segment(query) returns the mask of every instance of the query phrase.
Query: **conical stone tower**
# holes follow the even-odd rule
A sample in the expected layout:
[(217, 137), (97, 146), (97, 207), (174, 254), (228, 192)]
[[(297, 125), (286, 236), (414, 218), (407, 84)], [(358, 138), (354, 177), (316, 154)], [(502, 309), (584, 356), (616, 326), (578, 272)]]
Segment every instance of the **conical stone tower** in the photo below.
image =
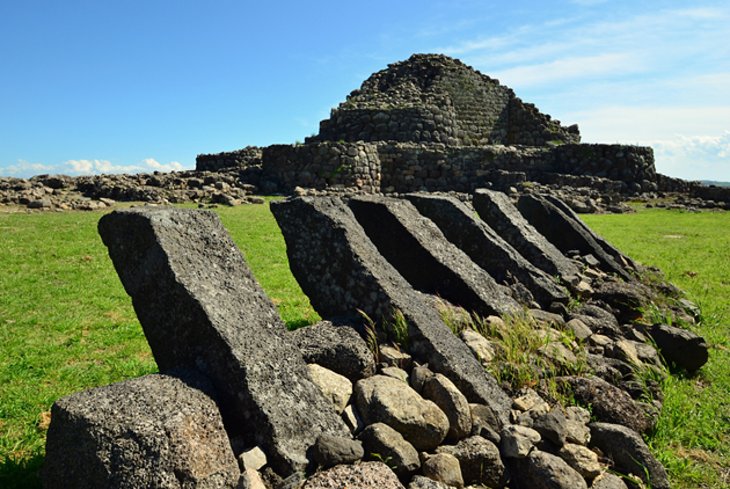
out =
[(386, 69), (373, 74), (339, 106), (333, 110), (330, 118), (320, 123), (320, 135), (311, 139), (318, 141), (370, 141), (433, 142), (456, 146), (511, 145), (544, 146), (549, 144), (578, 143), (580, 139), (577, 126), (565, 127), (549, 116), (538, 111), (533, 104), (524, 104), (510, 88), (455, 59), (438, 54), (415, 54), (407, 60), (389, 65)]

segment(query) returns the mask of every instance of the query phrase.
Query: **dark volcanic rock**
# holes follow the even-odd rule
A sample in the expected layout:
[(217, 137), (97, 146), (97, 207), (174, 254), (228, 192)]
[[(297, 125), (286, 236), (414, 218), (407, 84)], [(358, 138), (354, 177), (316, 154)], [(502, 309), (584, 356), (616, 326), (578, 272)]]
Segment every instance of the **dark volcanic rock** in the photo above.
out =
[(43, 476), (45, 488), (118, 488), (141, 487), (170, 488), (231, 488), (238, 482), (239, 470), (215, 402), (199, 388), (205, 384), (195, 380), (184, 381), (170, 376), (155, 374), (77, 393), (57, 401), (52, 407), (52, 421), (48, 432)]
[(510, 401), (492, 376), (486, 373), (468, 348), (444, 323), (422, 295), (413, 290), (408, 283), (378, 252), (348, 207), (338, 198), (298, 198), (272, 204), (271, 208), (281, 228), (287, 244), (287, 253), (292, 271), (314, 307), (324, 318), (354, 316), (361, 310), (378, 322), (391, 320), (395, 309), (401, 311), (408, 325), (409, 348), (413, 358), (449, 378), (470, 401), (488, 404), (503, 422), (507, 419)]
[(608, 423), (591, 423), (589, 426), (591, 430), (591, 438), (590, 445), (601, 450), (605, 456), (611, 459), (615, 468), (621, 472), (636, 475), (653, 488), (660, 489), (668, 489), (670, 485), (665, 469), (661, 464), (651, 453), (640, 435), (627, 427)]
[(652, 421), (635, 401), (624, 391), (597, 377), (561, 377), (557, 378), (558, 382), (566, 382), (571, 388), (576, 400), (582, 404), (591, 406), (593, 416), (600, 421), (621, 424), (641, 433), (648, 431), (652, 426)]
[(307, 465), (306, 452), (321, 432), (348, 435), (347, 428), (317, 387), (310, 380), (302, 356), (287, 339), (287, 332), (275, 308), (253, 277), (242, 256), (213, 212), (164, 208), (137, 208), (108, 214), (100, 220), (99, 231), (125, 288), (130, 297), (160, 370), (186, 368), (199, 370), (212, 381), (221, 398), (222, 410), (227, 427), (265, 450), (271, 465), (278, 473), (289, 474)]
[(708, 345), (703, 338), (690, 331), (683, 329), (667, 325), (654, 325), (648, 331), (664, 358), (680, 367), (692, 372), (697, 370), (707, 362), (708, 358)]
[(379, 251), (399, 272), (409, 283), (422, 292), (443, 297), (453, 303), (483, 315), (513, 313), (519, 309), (519, 305), (508, 295), (509, 291), (495, 282), (489, 274), (478, 266), (462, 251), (448, 240), (433, 222), (419, 214), (416, 208), (407, 200), (371, 196), (354, 198), (348, 202), (356, 218)]
[(517, 470), (514, 480), (514, 487), (521, 489), (532, 489), (536, 488), (547, 489), (587, 489), (587, 484), (581, 475), (560, 458), (551, 454), (534, 449), (528, 456), (522, 459), (517, 459), (513, 462)]
[(334, 325), (329, 321), (322, 321), (313, 325), (300, 328), (290, 333), (290, 339), (297, 347), (307, 363), (315, 363), (343, 375), (352, 381), (372, 375), (376, 369), (373, 355), (362, 338), (355, 329), (346, 325)]
[(483, 189), (479, 189), (474, 192), (473, 205), (481, 217), (521, 254), (534, 265), (552, 276), (559, 276), (569, 283), (577, 283), (579, 270), (574, 263), (566, 257), (531, 225), (520, 213), (504, 193)]
[(647, 289), (637, 283), (629, 283), (614, 281), (607, 281), (600, 285), (595, 292), (593, 297), (598, 300), (602, 301), (611, 306), (618, 320), (623, 323), (631, 321), (641, 317), (644, 308), (649, 304), (650, 300)]
[(472, 210), (460, 201), (452, 197), (427, 194), (410, 194), (406, 196), (422, 214), (432, 220), (449, 240), (466, 253), (473, 261), (501, 283), (508, 283), (515, 279), (527, 287), (538, 302), (546, 307), (553, 302), (566, 302), (568, 298), (566, 291), (556, 284), (550, 276), (530, 263), (516, 250), (496, 233), (485, 221), (475, 218)]
[(364, 450), (361, 442), (347, 437), (333, 435), (323, 434), (317, 440), (311, 451), (311, 457), (313, 462), (319, 467), (326, 468), (341, 464), (353, 463), (363, 458), (364, 454)]

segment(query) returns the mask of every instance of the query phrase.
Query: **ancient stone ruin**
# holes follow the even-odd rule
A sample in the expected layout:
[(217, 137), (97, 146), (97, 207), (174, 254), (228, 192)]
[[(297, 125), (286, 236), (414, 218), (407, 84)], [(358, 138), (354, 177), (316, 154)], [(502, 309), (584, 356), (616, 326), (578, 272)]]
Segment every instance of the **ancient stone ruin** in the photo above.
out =
[[(501, 488), (627, 488), (627, 482), (668, 488), (667, 474), (640, 436), (652, 429), (663, 398), (655, 380), (669, 374), (667, 367), (696, 371), (707, 361), (707, 344), (691, 331), (647, 320), (646, 308), (660, 308), (664, 316), (691, 323), (698, 311), (677, 290), (657, 279), (643, 280), (648, 272), (586, 228), (564, 203), (550, 196), (532, 195), (513, 200), (494, 190), (480, 189), (469, 204), (446, 195), (413, 193), (400, 198), (362, 195), (290, 198), (270, 205), (286, 241), (291, 270), (323, 321), (289, 333), (215, 214), (209, 211), (144, 206), (107, 214), (98, 229), (142, 326), (161, 373), (73, 394), (54, 403), (47, 441), (44, 483), (47, 488), (95, 487), (214, 488)], [(518, 334), (536, 347), (522, 367), (509, 357), (507, 346)], [(516, 370), (531, 367), (531, 382), (515, 385)]]
[[(730, 209), (730, 189), (700, 185), (656, 173), (652, 148), (617, 144), (581, 144), (577, 124), (566, 127), (516, 96), (511, 89), (451, 57), (432, 54), (417, 54), (372, 75), (322, 122), (318, 134), (308, 138), (303, 143), (274, 145), (262, 148), (249, 146), (237, 151), (197, 155), (195, 171), (130, 175), (104, 175), (72, 178), (58, 175), (40, 175), (31, 179), (0, 178), (0, 203), (25, 206), (38, 210), (69, 209), (92, 210), (112, 206), (116, 200), (161, 203), (193, 202), (202, 205), (234, 205), (263, 202), (253, 194), (315, 195), (352, 193), (369, 194), (394, 194), (418, 191), (444, 191), (468, 194), (480, 187), (515, 193), (549, 193), (563, 199), (575, 212), (623, 212), (631, 209), (622, 202), (628, 198), (656, 201), (662, 206)], [(675, 203), (666, 204), (669, 195)]]

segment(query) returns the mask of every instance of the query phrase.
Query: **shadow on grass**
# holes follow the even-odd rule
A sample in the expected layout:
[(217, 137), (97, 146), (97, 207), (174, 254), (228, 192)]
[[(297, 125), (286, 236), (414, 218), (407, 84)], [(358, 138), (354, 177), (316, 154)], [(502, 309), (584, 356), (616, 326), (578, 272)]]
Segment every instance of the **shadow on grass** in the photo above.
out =
[(40, 475), (40, 471), (45, 457), (41, 454), (36, 454), (26, 458), (16, 459), (5, 457), (0, 459), (0, 486), (4, 489), (39, 489), (42, 487)]

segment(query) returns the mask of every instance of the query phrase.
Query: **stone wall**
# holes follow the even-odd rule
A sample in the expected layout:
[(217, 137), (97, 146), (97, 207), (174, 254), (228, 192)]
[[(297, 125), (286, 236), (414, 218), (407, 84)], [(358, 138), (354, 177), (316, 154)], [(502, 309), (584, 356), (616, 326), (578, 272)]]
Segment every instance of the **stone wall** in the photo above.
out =
[(260, 147), (252, 146), (248, 146), (242, 149), (230, 152), (223, 152), (215, 154), (199, 154), (196, 158), (196, 171), (217, 171), (226, 168), (246, 168), (261, 164), (262, 150)]
[(697, 185), (691, 188), (691, 196), (707, 200), (712, 200), (718, 202), (726, 202), (730, 203), (730, 187), (721, 187), (712, 185), (710, 186)]
[(380, 190), (380, 165), (375, 145), (363, 142), (349, 143), (344, 142), (340, 143), (325, 142), (302, 145), (272, 145), (263, 150), (263, 171), (262, 180), (275, 184), (279, 191), (289, 193), (296, 187), (302, 187), (320, 190), (329, 189), (368, 192), (375, 192)]

